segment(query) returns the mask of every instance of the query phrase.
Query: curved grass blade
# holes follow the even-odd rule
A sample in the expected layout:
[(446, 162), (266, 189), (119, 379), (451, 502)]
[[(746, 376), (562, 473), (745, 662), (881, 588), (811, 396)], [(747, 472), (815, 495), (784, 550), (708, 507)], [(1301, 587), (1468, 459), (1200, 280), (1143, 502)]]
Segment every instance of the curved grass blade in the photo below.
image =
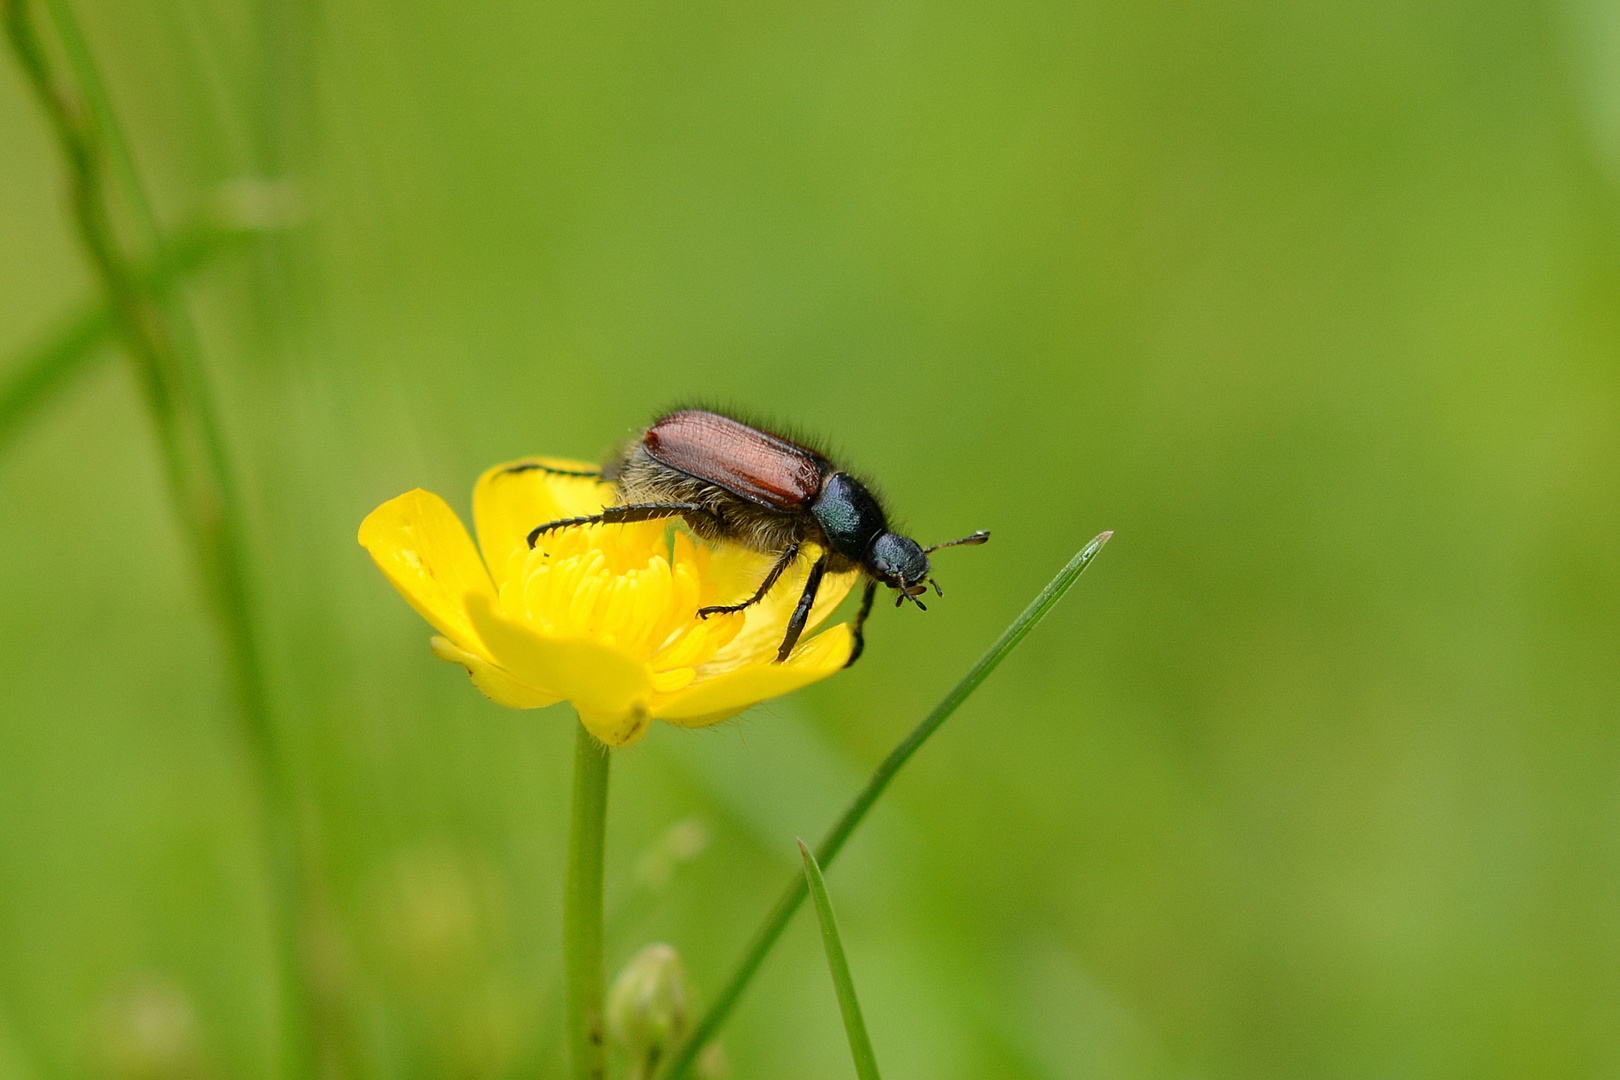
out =
[(817, 913), (830, 971), (839, 1003), (859, 1080), (880, 1080), (879, 1072), (852, 981), (835, 916), (820, 868), (809, 848), (802, 839), (797, 842), (801, 853), (808, 890)]
[[(853, 832), (901, 768), (1049, 612), (1080, 577), (1113, 534), (1109, 530), (1092, 539), (1061, 570), (960, 681), (879, 765), (865, 787), (852, 801), (815, 850), (821, 866), (830, 865)], [(806, 897), (808, 885), (797, 874), (752, 939), (731, 978), (692, 1033), (673, 1056), (661, 1080), (682, 1080), (704, 1046), (718, 1033), (751, 980)]]
[(24, 421), (66, 389), (72, 381), (98, 354), (98, 349), (108, 342), (114, 327), (113, 318), (105, 304), (83, 304), (59, 325), (50, 338), (32, 348), (19, 360), (7, 366), (8, 377), (0, 388), (0, 445), (20, 429)]
[[(248, 576), (240, 498), (229, 466), (221, 423), (213, 407), (190, 321), (173, 296), (156, 291), (124, 248), (115, 223), (119, 202), (107, 183), (109, 156), (120, 142), (110, 109), (100, 116), (94, 106), (96, 78), (87, 51), (74, 52), (76, 24), (71, 24), (70, 40), (56, 43), (70, 52), (69, 71), (61, 71), (35, 20), (35, 0), (0, 0), (0, 25), (60, 147), (68, 180), (69, 204), (81, 244), (100, 283), (138, 377), (163, 451), (172, 496), (218, 619), (245, 742), (264, 809), (273, 895), (285, 1070), (294, 1077), (314, 1075), (314, 1055), (308, 1041), (317, 1021), (309, 969), (300, 936), (306, 900), (305, 851), (293, 785), (273, 729), (271, 705)], [(135, 219), (156, 219), (137, 184), (121, 192)], [(57, 13), (70, 15), (65, 3), (58, 2)], [(58, 38), (69, 21), (57, 23)]]
[[(101, 354), (99, 350), (111, 341), (118, 326), (107, 302), (84, 302), (61, 321), (50, 336), (4, 367), (8, 375), (0, 385), (0, 448), (31, 417), (70, 385), (73, 379)], [(182, 278), (203, 266), (230, 244), (248, 238), (252, 233), (208, 226), (183, 230), (145, 277), (154, 292), (165, 292)]]
[(111, 100), (90, 53), (82, 28), (66, 0), (43, 0), (43, 6), (56, 30), (59, 44), (79, 90), (104, 143), (113, 176), (125, 195), (123, 203), (143, 249), (148, 253), (161, 252), (163, 240), (149, 195), (141, 182), (127, 141), (123, 138), (121, 126), (115, 116)]

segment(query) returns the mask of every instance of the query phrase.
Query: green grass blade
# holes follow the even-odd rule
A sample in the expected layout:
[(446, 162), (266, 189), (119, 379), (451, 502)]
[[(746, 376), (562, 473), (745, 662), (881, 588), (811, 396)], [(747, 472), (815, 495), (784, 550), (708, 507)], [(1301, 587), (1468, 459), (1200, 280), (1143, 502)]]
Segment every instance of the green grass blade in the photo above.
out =
[(880, 1080), (875, 1057), (859, 1005), (836, 920), (820, 866), (802, 839), (797, 842), (801, 853), (808, 890), (818, 916), (830, 972), (838, 999), (859, 1080)]
[(124, 203), (144, 251), (149, 255), (161, 250), (162, 238), (152, 203), (135, 167), (131, 152), (114, 112), (111, 100), (90, 53), (83, 31), (67, 0), (43, 0), (43, 4), (55, 29), (65, 57), (105, 144), (112, 171), (125, 194)]
[[(117, 324), (107, 302), (86, 302), (60, 321), (54, 333), (3, 367), (8, 375), (0, 385), (0, 448), (37, 412), (67, 388), (74, 379), (112, 338)], [(165, 292), (182, 278), (206, 264), (229, 245), (252, 234), (208, 226), (201, 226), (181, 231), (162, 259), (145, 276), (154, 291)]]
[[(69, 71), (61, 71), (35, 20), (35, 0), (0, 0), (0, 20), (22, 74), (32, 89), (59, 144), (68, 181), (69, 202), (79, 241), (106, 294), (107, 303), (136, 371), (163, 453), (171, 494), (219, 623), (240, 720), (266, 822), (267, 859), (273, 884), (285, 1071), (293, 1077), (313, 1075), (315, 1055), (309, 1041), (318, 1023), (301, 926), (308, 899), (303, 863), (308, 851), (299, 830), (299, 809), (283, 750), (272, 729), (271, 705), (249, 585), (240, 501), (189, 319), (176, 297), (157, 291), (144, 271), (150, 262), (126, 253), (115, 223), (119, 203), (107, 182), (108, 161), (122, 141), (110, 110), (93, 107), (101, 82), (64, 0), (57, 0), (57, 35), (69, 34), (59, 45), (69, 53)], [(138, 183), (124, 185), (125, 210), (137, 220), (157, 220)]]
[(85, 304), (63, 321), (47, 340), (31, 348), (19, 359), (6, 366), (8, 376), (0, 389), (0, 446), (16, 433), (27, 419), (63, 391), (109, 339), (113, 329), (113, 319), (105, 304)]
[[(864, 789), (855, 797), (817, 848), (816, 856), (823, 867), (831, 864), (853, 832), (901, 768), (1049, 612), (1080, 577), (1113, 534), (1106, 531), (1089, 542), (1061, 570), (960, 681), (877, 768)], [(807, 886), (801, 875), (796, 875), (755, 935), (729, 981), (686, 1042), (673, 1056), (662, 1080), (681, 1080), (705, 1045), (718, 1033), (752, 978), (807, 895)]]
[[(34, 19), (34, 0), (0, 0), (0, 18), (18, 63), (58, 140), (68, 178), (69, 203), (83, 248), (106, 293), (106, 301), (139, 377), (163, 450), (174, 500), (221, 622), (246, 733), (263, 771), (279, 770), (270, 733), (269, 702), (248, 594), (239, 502), (199, 360), (185, 346), (191, 339), (188, 322), (167, 295), (155, 291), (146, 263), (131, 260), (122, 247), (114, 223), (115, 201), (105, 179), (110, 144), (121, 142), (110, 114), (85, 105), (101, 84), (86, 52), (71, 20), (62, 23), (75, 31), (64, 45), (78, 66), (70, 73), (59, 71)], [(138, 204), (136, 217), (153, 217), (138, 184), (123, 194)], [(281, 777), (271, 777), (270, 788), (279, 790)], [(76, 74), (95, 83), (79, 86)]]

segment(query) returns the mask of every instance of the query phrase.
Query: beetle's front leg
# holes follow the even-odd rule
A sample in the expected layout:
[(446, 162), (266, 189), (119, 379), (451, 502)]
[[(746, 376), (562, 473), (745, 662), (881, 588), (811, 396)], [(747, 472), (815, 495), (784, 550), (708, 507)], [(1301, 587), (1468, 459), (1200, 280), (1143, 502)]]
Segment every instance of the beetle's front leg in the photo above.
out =
[(813, 606), (822, 580), (826, 570), (827, 557), (824, 553), (814, 563), (807, 577), (803, 593), (787, 625), (786, 634), (778, 652), (777, 663), (785, 661), (797, 643), (804, 629)]

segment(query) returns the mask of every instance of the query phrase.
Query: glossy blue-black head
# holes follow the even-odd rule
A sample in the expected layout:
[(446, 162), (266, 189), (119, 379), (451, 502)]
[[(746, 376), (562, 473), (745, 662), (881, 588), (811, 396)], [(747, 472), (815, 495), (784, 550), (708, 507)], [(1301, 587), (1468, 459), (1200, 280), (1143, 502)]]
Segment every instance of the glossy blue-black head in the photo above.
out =
[(925, 591), (930, 572), (930, 563), (922, 547), (911, 539), (886, 530), (873, 539), (866, 562), (869, 569), (875, 577), (901, 592), (904, 596), (915, 597)]

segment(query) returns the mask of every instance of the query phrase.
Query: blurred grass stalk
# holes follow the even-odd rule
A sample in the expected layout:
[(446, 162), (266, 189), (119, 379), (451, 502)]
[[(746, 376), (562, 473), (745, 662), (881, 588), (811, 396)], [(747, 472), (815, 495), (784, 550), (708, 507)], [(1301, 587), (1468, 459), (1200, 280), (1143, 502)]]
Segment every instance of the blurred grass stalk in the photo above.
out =
[(818, 917), (829, 968), (845, 1026), (858, 1080), (881, 1080), (874, 1053), (857, 998), (836, 918), (821, 870), (808, 846), (801, 838), (798, 843), (808, 888)]
[[(0, 448), (20, 431), (25, 422), (70, 386), (73, 379), (99, 357), (99, 350), (118, 330), (114, 313), (106, 301), (87, 300), (60, 320), (54, 330), (42, 341), (24, 351), (20, 357), (5, 366), (9, 376), (0, 387)], [(252, 230), (234, 229), (212, 224), (198, 224), (178, 230), (176, 237), (141, 275), (147, 289), (162, 293), (207, 264), (232, 245), (255, 235)]]
[[(131, 358), (158, 433), (173, 496), (222, 632), (230, 675), (265, 814), (274, 902), (282, 1016), (284, 1067), (290, 1075), (309, 1075), (312, 1064), (309, 1043), (312, 999), (305, 979), (299, 929), (303, 901), (300, 850), (288, 776), (276, 748), (247, 579), (239, 500), (188, 319), (162, 275), (140, 272), (120, 241), (107, 171), (121, 172), (123, 213), (149, 248), (149, 266), (171, 257), (141, 187), (91, 58), (65, 0), (46, 0), (60, 50), (72, 74), (60, 71), (34, 17), (33, 0), (0, 0), (0, 16), (18, 63), (43, 108), (66, 162), (70, 206), (80, 241), (106, 296), (110, 318)], [(93, 316), (64, 337), (83, 345), (95, 329)]]
[[(1109, 530), (1092, 539), (1059, 572), (954, 687), (879, 765), (865, 787), (859, 792), (815, 850), (818, 866), (829, 866), (900, 769), (1050, 611), (1082, 575), (1113, 534)], [(674, 1054), (660, 1080), (682, 1080), (708, 1043), (718, 1034), (746, 988), (809, 893), (805, 875), (797, 873), (754, 936), (732, 976), (694, 1030)]]

